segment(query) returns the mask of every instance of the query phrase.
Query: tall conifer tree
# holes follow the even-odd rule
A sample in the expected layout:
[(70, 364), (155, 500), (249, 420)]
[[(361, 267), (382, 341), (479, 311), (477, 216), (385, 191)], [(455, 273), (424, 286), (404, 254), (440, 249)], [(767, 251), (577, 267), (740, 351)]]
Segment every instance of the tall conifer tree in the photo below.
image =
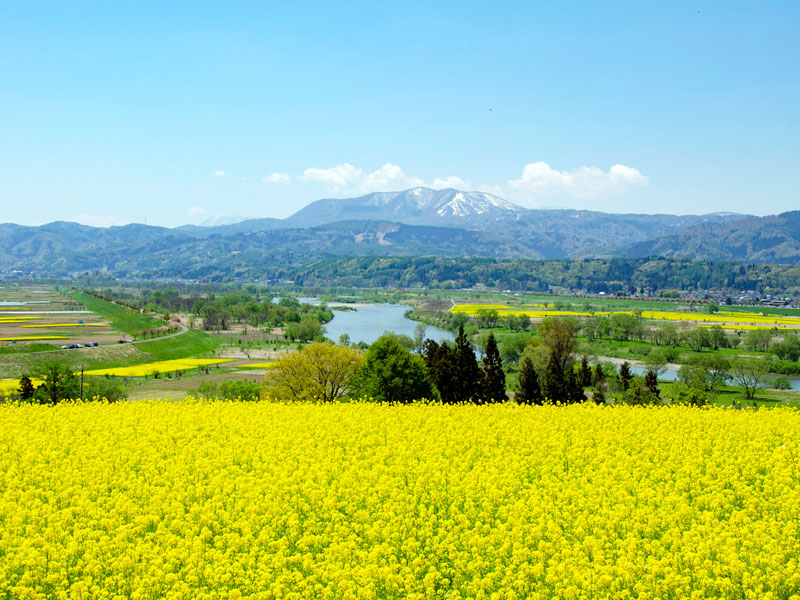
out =
[(517, 391), (515, 397), (516, 401), (521, 404), (535, 404), (540, 405), (544, 402), (537, 374), (533, 362), (529, 356), (525, 356), (521, 362), (517, 385)]
[(501, 358), (494, 335), (490, 332), (487, 342), (485, 355), (482, 362), (482, 399), (486, 402), (500, 402), (508, 400), (505, 385), (505, 374), (503, 370)]
[(481, 372), (471, 343), (467, 337), (462, 322), (459, 326), (457, 337), (455, 341), (454, 350), (456, 398), (457, 402), (468, 402), (480, 396)]
[(449, 404), (458, 402), (456, 379), (457, 375), (454, 351), (446, 341), (440, 344), (433, 340), (427, 338), (423, 344), (423, 358), (431, 380), (438, 390), (443, 402)]

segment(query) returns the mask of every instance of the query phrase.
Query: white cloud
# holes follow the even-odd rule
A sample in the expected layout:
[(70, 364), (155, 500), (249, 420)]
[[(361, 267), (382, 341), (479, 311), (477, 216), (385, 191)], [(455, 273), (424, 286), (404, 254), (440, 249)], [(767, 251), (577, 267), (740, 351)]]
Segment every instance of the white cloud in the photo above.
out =
[(216, 170), (218, 171), (215, 171), (210, 175), (219, 177), (221, 176), (225, 176), (226, 174), (225, 172), (221, 170)]
[(118, 223), (115, 217), (107, 215), (101, 215), (81, 214), (73, 218), (68, 219), (66, 220), (94, 227), (109, 227)]
[(186, 214), (192, 217), (197, 217), (205, 213), (205, 211), (202, 207), (196, 206), (194, 206), (186, 211)]
[(304, 181), (320, 182), (324, 184), (332, 191), (337, 193), (354, 192), (366, 193), (378, 191), (395, 191), (425, 185), (423, 179), (406, 175), (399, 166), (388, 163), (373, 172), (369, 173), (348, 163), (324, 169), (314, 168), (306, 169), (300, 179)]
[(583, 166), (571, 171), (559, 171), (552, 168), (548, 163), (541, 161), (525, 165), (520, 179), (513, 179), (508, 182), (507, 190), (544, 196), (564, 196), (580, 199), (589, 199), (620, 194), (632, 188), (647, 185), (650, 179), (636, 169), (625, 165), (615, 164), (606, 172), (597, 167)]
[(362, 169), (357, 168), (345, 162), (344, 164), (325, 169), (313, 168), (307, 168), (300, 178), (305, 181), (312, 181), (321, 182), (336, 189), (340, 189), (353, 186), (364, 177), (364, 173)]
[(457, 176), (449, 176), (442, 178), (435, 178), (430, 185), (431, 188), (436, 189), (452, 188), (462, 190), (472, 190), (472, 183), (464, 180)]
[(288, 183), (291, 181), (291, 177), (288, 174), (280, 172), (274, 172), (269, 175), (261, 179), (262, 182), (267, 183)]

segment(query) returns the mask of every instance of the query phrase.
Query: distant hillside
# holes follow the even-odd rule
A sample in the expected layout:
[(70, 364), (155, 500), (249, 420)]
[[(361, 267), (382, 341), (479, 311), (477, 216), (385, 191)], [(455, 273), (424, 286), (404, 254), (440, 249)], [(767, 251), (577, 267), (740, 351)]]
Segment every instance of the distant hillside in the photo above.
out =
[(396, 256), (510, 259), (544, 259), (672, 256), (704, 260), (725, 260), (795, 264), (800, 262), (800, 211), (771, 217), (751, 217), (724, 213), (696, 216), (613, 214), (591, 211), (525, 209), (490, 194), (418, 188), (401, 192), (373, 194), (354, 199), (317, 201), (286, 219), (255, 219), (224, 225), (165, 228), (135, 224), (118, 227), (97, 228), (61, 221), (37, 227), (0, 224), (0, 270), (55, 276), (97, 270), (128, 277), (204, 277), (210, 272), (222, 278), (245, 272), (257, 277), (258, 271), (277, 265), (299, 265), (321, 260), (352, 256)]
[(795, 264), (800, 262), (800, 211), (791, 211), (776, 216), (760, 217), (748, 217), (726, 222), (701, 224), (652, 239), (631, 244), (612, 251), (611, 255), (635, 258), (651, 256), (678, 257), (707, 260), (724, 260), (784, 264)]
[(78, 271), (104, 270), (119, 276), (149, 277), (157, 274), (180, 277), (201, 277), (210, 270), (218, 272), (252, 269), (272, 264), (300, 264), (333, 257), (386, 255), (397, 256), (432, 256), (506, 258), (540, 257), (536, 252), (508, 237), (489, 233), (450, 228), (417, 226), (377, 221), (349, 221), (303, 229), (283, 229), (198, 237), (189, 232), (138, 225), (125, 228), (99, 229), (71, 223), (56, 223), (41, 227), (23, 227), (16, 225), (0, 225), (0, 271), (17, 270), (41, 274), (64, 275)]
[[(512, 245), (520, 244), (526, 248), (526, 256), (552, 258), (593, 256), (618, 246), (647, 240), (697, 224), (723, 222), (743, 217), (729, 213), (678, 216), (674, 215), (612, 214), (593, 211), (526, 209), (494, 195), (481, 192), (464, 192), (453, 189), (435, 190), (419, 187), (404, 191), (374, 193), (355, 198), (317, 200), (285, 219), (256, 219), (214, 227), (184, 226), (176, 229), (197, 236), (222, 235), (290, 228), (307, 228), (343, 221), (387, 221), (411, 225), (445, 227), (487, 232), (507, 237)], [(481, 256), (491, 254), (489, 250), (466, 248), (462, 254), (466, 256)], [(437, 249), (433, 246), (429, 251), (435, 254)]]

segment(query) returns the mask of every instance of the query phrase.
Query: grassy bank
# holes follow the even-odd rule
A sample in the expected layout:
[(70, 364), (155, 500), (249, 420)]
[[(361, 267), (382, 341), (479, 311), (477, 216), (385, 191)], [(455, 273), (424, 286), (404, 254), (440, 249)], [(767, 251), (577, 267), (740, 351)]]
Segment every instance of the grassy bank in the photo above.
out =
[[(218, 338), (204, 332), (191, 329), (182, 334), (134, 344), (105, 344), (98, 347), (64, 350), (52, 346), (45, 348), (41, 345), (34, 351), (4, 354), (0, 363), (0, 378), (17, 378), (24, 374), (32, 373), (44, 363), (56, 361), (66, 365), (74, 370), (106, 368), (133, 365), (161, 360), (206, 356), (213, 353), (220, 343)], [(163, 326), (164, 322), (159, 319), (75, 290), (62, 291), (96, 314), (108, 320), (114, 330), (132, 336), (143, 330)]]

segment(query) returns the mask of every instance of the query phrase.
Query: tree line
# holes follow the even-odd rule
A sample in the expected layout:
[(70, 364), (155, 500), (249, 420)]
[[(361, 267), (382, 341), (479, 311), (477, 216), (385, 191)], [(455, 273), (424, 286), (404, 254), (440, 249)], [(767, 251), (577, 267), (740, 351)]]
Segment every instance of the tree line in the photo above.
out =
[[(99, 297), (139, 310), (158, 315), (167, 321), (173, 313), (189, 313), (189, 326), (198, 326), (207, 331), (225, 331), (237, 324), (244, 324), (256, 328), (284, 328), (286, 337), (291, 340), (305, 342), (321, 338), (323, 325), (333, 319), (333, 314), (326, 304), (314, 305), (300, 303), (296, 298), (289, 296), (282, 297), (275, 303), (273, 294), (255, 285), (250, 285), (220, 294), (214, 292), (200, 293), (193, 291), (182, 292), (176, 289), (153, 289), (146, 287), (135, 290), (123, 289), (113, 290), (109, 288), (95, 294)], [(143, 330), (142, 337), (152, 332)]]
[(66, 365), (53, 361), (44, 364), (35, 369), (31, 374), (24, 374), (20, 377), (18, 389), (10, 395), (10, 399), (37, 404), (54, 405), (64, 401), (80, 399), (89, 400), (103, 400), (114, 402), (126, 399), (127, 394), (119, 381), (112, 377), (104, 376), (83, 377), (80, 373), (75, 373)]
[[(280, 359), (265, 377), (262, 394), (266, 398), (287, 398), (297, 400), (316, 400), (328, 402), (349, 397), (399, 403), (405, 403), (424, 398), (450, 404), (503, 402), (509, 400), (503, 359), (494, 335), (489, 333), (480, 360), (462, 323), (453, 344), (426, 339), (421, 342), (393, 334), (385, 334), (370, 346), (365, 354), (347, 345), (336, 345), (329, 342), (313, 344)], [(546, 319), (539, 328), (540, 345), (535, 359), (527, 354), (521, 365), (519, 380), (513, 394), (515, 401), (527, 404), (549, 402), (573, 403), (587, 400), (583, 389), (592, 384), (592, 372), (585, 359), (581, 362), (576, 361), (577, 325), (573, 319)]]
[(479, 284), (492, 289), (508, 289), (518, 291), (545, 292), (558, 288), (595, 294), (602, 292), (607, 294), (669, 290), (726, 290), (732, 293), (751, 290), (758, 294), (796, 292), (800, 289), (800, 265), (776, 265), (719, 261), (701, 261), (677, 258), (632, 259), (618, 258), (609, 259), (505, 260), (474, 258), (406, 257), (356, 257), (323, 260), (300, 266), (282, 266), (272, 275), (267, 271), (265, 276), (271, 279), (290, 279), (297, 285), (333, 285), (353, 287), (368, 287), (452, 289), (471, 288)]

